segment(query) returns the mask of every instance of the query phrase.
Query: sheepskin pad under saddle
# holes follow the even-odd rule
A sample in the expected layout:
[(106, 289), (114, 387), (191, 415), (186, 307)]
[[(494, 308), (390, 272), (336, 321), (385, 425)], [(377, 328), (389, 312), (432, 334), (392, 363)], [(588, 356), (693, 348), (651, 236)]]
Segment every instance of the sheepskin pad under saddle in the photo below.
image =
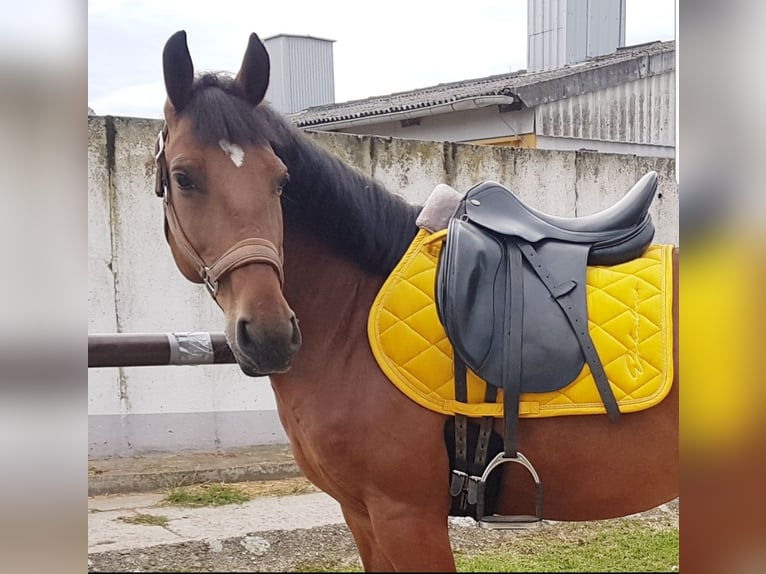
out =
[[(372, 351), (380, 367), (396, 387), (418, 404), (442, 414), (503, 418), (503, 392), (501, 386), (493, 402), (486, 402), (486, 383), (469, 368), (467, 374), (467, 400), (461, 401), (455, 398), (453, 347), (438, 316), (434, 295), (439, 257), (446, 240), (448, 224), (452, 210), (446, 216), (428, 208), (451, 193), (462, 196), (446, 185), (439, 185), (431, 195), (419, 220), (420, 229), (407, 251), (380, 290), (369, 313), (368, 336)], [(656, 405), (668, 394), (673, 380), (672, 269), (672, 245), (651, 245), (640, 256), (616, 265), (588, 265), (585, 274), (588, 330), (620, 411), (624, 413), (639, 411)], [(541, 392), (528, 392), (522, 386), (518, 407), (518, 417), (545, 417), (569, 415), (603, 414), (607, 412), (588, 364), (584, 361), (571, 379)]]

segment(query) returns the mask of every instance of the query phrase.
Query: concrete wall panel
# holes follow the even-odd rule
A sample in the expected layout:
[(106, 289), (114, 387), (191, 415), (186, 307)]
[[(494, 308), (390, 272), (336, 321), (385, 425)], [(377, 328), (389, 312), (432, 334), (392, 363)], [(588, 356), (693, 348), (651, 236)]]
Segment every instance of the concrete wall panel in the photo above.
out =
[[(222, 331), (223, 315), (202, 286), (190, 283), (179, 274), (163, 235), (161, 200), (153, 194), (153, 145), (162, 122), (142, 119), (90, 117), (89, 121), (88, 246), (88, 332)], [(506, 185), (536, 209), (563, 216), (585, 215), (606, 207), (623, 195), (647, 169), (656, 169), (660, 175), (660, 195), (652, 208), (658, 230), (657, 241), (678, 243), (678, 193), (672, 159), (585, 152), (524, 149), (314, 132), (310, 136), (319, 144), (370, 175), (412, 203), (423, 203), (437, 183), (447, 183), (462, 191), (483, 180), (492, 179)], [(89, 451), (92, 456), (127, 455), (150, 451), (207, 451), (287, 440), (279, 423), (273, 392), (267, 378), (249, 379), (234, 365), (195, 367), (147, 367), (89, 370)]]

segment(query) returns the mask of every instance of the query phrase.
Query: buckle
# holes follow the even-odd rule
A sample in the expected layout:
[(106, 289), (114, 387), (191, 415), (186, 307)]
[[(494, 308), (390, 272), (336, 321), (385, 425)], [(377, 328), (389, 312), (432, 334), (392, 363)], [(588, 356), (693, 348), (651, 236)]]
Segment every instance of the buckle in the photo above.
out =
[(203, 279), (204, 283), (212, 297), (215, 298), (217, 294), (218, 288), (218, 282), (210, 280), (210, 271), (209, 267), (204, 267)]
[(155, 193), (158, 197), (162, 197), (166, 204), (168, 201), (168, 183), (166, 167), (163, 160), (165, 148), (165, 139), (164, 135), (166, 127), (158, 133), (155, 146), (155, 162), (157, 170), (157, 182), (155, 185)]
[(461, 494), (464, 490), (465, 483), (468, 477), (467, 473), (454, 469), (452, 471), (453, 474), (450, 486), (450, 492), (451, 496), (455, 497)]
[(159, 163), (161, 157), (164, 153), (165, 146), (164, 129), (159, 132), (157, 137), (156, 144), (155, 162)]
[(467, 492), (467, 500), (468, 504), (472, 505), (476, 505), (478, 500), (479, 483), (482, 481), (480, 476), (471, 475), (468, 477)]

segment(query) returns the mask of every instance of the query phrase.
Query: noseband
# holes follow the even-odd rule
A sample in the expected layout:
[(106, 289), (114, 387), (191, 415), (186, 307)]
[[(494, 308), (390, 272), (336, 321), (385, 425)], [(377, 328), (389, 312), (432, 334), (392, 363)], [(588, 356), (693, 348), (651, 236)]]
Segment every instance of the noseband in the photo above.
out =
[(234, 269), (247, 265), (257, 263), (270, 265), (276, 271), (281, 287), (284, 280), (282, 255), (270, 241), (260, 238), (250, 238), (240, 241), (234, 245), (210, 265), (205, 262), (187, 238), (181, 227), (172, 204), (170, 195), (169, 172), (165, 156), (165, 141), (168, 134), (167, 123), (158, 135), (155, 150), (155, 158), (157, 169), (155, 188), (156, 195), (163, 198), (163, 204), (166, 227), (184, 252), (189, 261), (193, 263), (199, 275), (213, 298), (216, 299), (219, 280)]

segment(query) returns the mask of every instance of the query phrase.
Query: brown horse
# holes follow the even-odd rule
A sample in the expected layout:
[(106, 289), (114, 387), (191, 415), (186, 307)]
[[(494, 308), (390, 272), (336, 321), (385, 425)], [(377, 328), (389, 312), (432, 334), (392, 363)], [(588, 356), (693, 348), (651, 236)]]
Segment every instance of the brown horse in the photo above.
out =
[[(262, 42), (252, 33), (241, 68), (235, 78), (208, 74), (195, 78), (184, 31), (169, 38), (163, 56), (167, 100), (164, 112), (167, 126), (160, 140), (158, 191), (165, 196), (167, 238), (176, 264), (187, 279), (206, 284), (224, 313), (226, 337), (244, 374), (270, 376), (281, 420), (300, 468), (307, 478), (338, 501), (355, 540), (366, 571), (454, 571), (455, 565), (448, 534), (449, 466), (444, 430), (448, 417), (420, 407), (393, 386), (379, 368), (368, 345), (366, 326), (371, 304), (386, 277), (414, 237), (419, 210), (317, 146), (263, 102), (269, 79), (269, 59)], [(610, 422), (606, 416), (573, 416), (519, 421), (518, 447), (535, 465), (545, 488), (545, 518), (572, 521), (613, 518), (649, 509), (678, 496), (678, 385), (675, 381), (669, 396), (657, 406)], [(504, 472), (497, 513), (529, 513), (534, 483), (518, 469)], [(500, 419), (495, 428), (502, 437)]]

